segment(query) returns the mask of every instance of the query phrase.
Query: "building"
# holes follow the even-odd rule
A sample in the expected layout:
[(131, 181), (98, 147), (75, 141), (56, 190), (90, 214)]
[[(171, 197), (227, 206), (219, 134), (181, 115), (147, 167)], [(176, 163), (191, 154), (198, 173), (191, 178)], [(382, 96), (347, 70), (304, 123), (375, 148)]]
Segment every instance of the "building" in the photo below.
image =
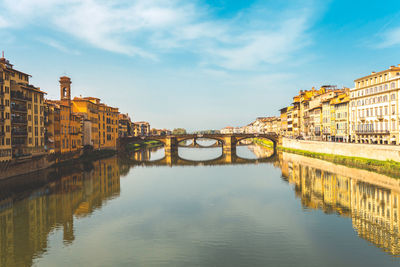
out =
[(228, 126), (220, 130), (220, 133), (223, 134), (233, 134), (233, 132), (234, 128), (230, 126)]
[(134, 135), (132, 123), (130, 118), (128, 114), (121, 114), (123, 113), (119, 114), (118, 134), (118, 137), (123, 137), (132, 136)]
[(397, 66), (392, 66), (388, 69), (380, 72), (373, 72), (369, 75), (356, 79), (354, 88), (350, 89), (350, 133), (352, 142), (361, 143), (386, 144), (400, 144), (399, 129), (399, 104), (400, 70), (400, 64)]
[(156, 129), (154, 128), (150, 130), (151, 134), (152, 135), (163, 136), (167, 135), (171, 135), (172, 133), (172, 131), (167, 129)]
[(150, 135), (150, 124), (147, 122), (142, 121), (138, 122), (134, 122), (134, 135), (137, 136), (146, 136)]
[(45, 92), (34, 86), (29, 84), (30, 75), (14, 69), (12, 64), (7, 60), (3, 56), (0, 60), (0, 161), (29, 157), (42, 154), (44, 153), (44, 96)]
[(341, 94), (337, 96), (330, 101), (331, 111), (332, 109), (331, 125), (334, 127), (331, 127), (331, 140), (338, 142), (349, 142), (349, 118), (348, 114), (350, 97), (347, 92)]
[(91, 146), (95, 149), (116, 149), (117, 145), (119, 121), (119, 113), (118, 108), (112, 107), (100, 102), (100, 98), (90, 97), (76, 97), (71, 101), (71, 105), (73, 112), (78, 114), (82, 117), (83, 139), (83, 146)]
[(288, 123), (287, 118), (287, 107), (280, 109), (280, 115), (281, 125), (280, 134), (283, 136), (287, 136)]
[(67, 153), (79, 151), (81, 150), (83, 144), (82, 139), (82, 116), (72, 111), (71, 98), (71, 83), (70, 78), (64, 76), (60, 78), (59, 84), (60, 86), (60, 100), (45, 100), (45, 107), (46, 139), (46, 149), (51, 153)]

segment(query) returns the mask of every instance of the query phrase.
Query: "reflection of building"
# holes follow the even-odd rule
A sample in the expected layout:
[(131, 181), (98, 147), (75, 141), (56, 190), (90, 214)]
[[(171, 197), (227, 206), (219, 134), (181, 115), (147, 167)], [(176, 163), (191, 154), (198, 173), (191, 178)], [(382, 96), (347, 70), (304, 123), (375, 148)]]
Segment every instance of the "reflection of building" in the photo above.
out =
[(22, 200), (17, 199), (22, 196), (16, 195), (14, 204), (12, 199), (0, 200), (0, 266), (31, 266), (34, 259), (46, 251), (49, 233), (63, 228), (63, 241), (66, 245), (74, 241), (74, 216), (86, 216), (102, 206), (104, 201), (118, 195), (120, 191), (120, 178), (117, 157), (94, 161), (94, 169), (89, 172), (76, 171), (44, 186), (32, 192)]
[(296, 195), (300, 197), (303, 205), (308, 208), (315, 209), (321, 209), (328, 213), (334, 212), (341, 215), (352, 218), (353, 226), (359, 236), (365, 239), (386, 251), (394, 255), (400, 255), (400, 226), (399, 213), (400, 187), (396, 189), (389, 189), (362, 181), (322, 170), (305, 165), (300, 164), (294, 160), (285, 160), (281, 154), (280, 164), (282, 167), (282, 174), (288, 182), (295, 185), (295, 189)]

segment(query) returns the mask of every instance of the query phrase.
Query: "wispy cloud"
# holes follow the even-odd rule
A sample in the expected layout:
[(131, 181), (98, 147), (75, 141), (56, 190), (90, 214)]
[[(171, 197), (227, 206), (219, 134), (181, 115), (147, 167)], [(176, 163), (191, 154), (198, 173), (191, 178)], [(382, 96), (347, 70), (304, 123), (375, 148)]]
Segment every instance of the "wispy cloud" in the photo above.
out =
[(58, 41), (51, 38), (45, 37), (41, 37), (43, 38), (37, 38), (38, 41), (44, 44), (54, 48), (65, 53), (77, 55), (81, 54), (80, 53), (78, 50), (72, 49), (68, 47), (62, 43)]
[(382, 36), (382, 41), (378, 44), (378, 48), (384, 48), (391, 47), (396, 45), (400, 45), (400, 27), (396, 27), (398, 28), (393, 28), (385, 32)]
[[(309, 40), (307, 32), (312, 24), (312, 8), (308, 8), (295, 12), (289, 8), (277, 10), (262, 10), (258, 5), (243, 11), (229, 19), (223, 19), (214, 17), (210, 7), (202, 5), (198, 2), (190, 2), (182, 0), (138, 0), (134, 1), (72, 0), (21, 0), (16, 2), (12, 0), (4, 0), (1, 7), (8, 16), (10, 23), (6, 24), (4, 18), (0, 17), (0, 27), (26, 27), (34, 25), (41, 27), (45, 27), (68, 34), (76, 39), (98, 48), (113, 52), (155, 60), (159, 59), (164, 54), (171, 54), (183, 51), (196, 55), (201, 59), (199, 63), (208, 67), (215, 67), (234, 70), (243, 69), (250, 70), (258, 68), (260, 65), (280, 63), (291, 59), (296, 51), (307, 45)], [(71, 51), (53, 39), (47, 44), (65, 52)], [(12, 18), (23, 18), (17, 20)]]

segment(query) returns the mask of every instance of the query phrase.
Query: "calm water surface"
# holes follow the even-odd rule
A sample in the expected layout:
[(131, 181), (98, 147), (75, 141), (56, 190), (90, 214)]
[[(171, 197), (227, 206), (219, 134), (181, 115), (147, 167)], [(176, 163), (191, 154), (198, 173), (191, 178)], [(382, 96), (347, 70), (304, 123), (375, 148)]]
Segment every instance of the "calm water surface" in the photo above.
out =
[(279, 266), (400, 266), (399, 204), (400, 181), (383, 176), (285, 153), (264, 162), (254, 162), (256, 158), (270, 156), (271, 151), (255, 146), (242, 146), (237, 148), (237, 157), (221, 157), (221, 148), (179, 148), (179, 159), (166, 158), (163, 150), (141, 151), (126, 157), (115, 157), (97, 161), (90, 165), (53, 170), (0, 182), (0, 266)]

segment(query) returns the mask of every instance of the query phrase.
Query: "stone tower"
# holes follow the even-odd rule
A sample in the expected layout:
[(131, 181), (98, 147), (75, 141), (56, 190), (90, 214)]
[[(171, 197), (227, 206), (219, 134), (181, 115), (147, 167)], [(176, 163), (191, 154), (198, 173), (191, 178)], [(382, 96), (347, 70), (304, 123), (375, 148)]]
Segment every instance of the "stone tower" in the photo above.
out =
[(60, 82), (59, 80), (60, 86), (60, 91), (61, 101), (65, 101), (69, 103), (71, 99), (71, 80), (69, 77), (63, 76), (64, 77), (60, 77)]

